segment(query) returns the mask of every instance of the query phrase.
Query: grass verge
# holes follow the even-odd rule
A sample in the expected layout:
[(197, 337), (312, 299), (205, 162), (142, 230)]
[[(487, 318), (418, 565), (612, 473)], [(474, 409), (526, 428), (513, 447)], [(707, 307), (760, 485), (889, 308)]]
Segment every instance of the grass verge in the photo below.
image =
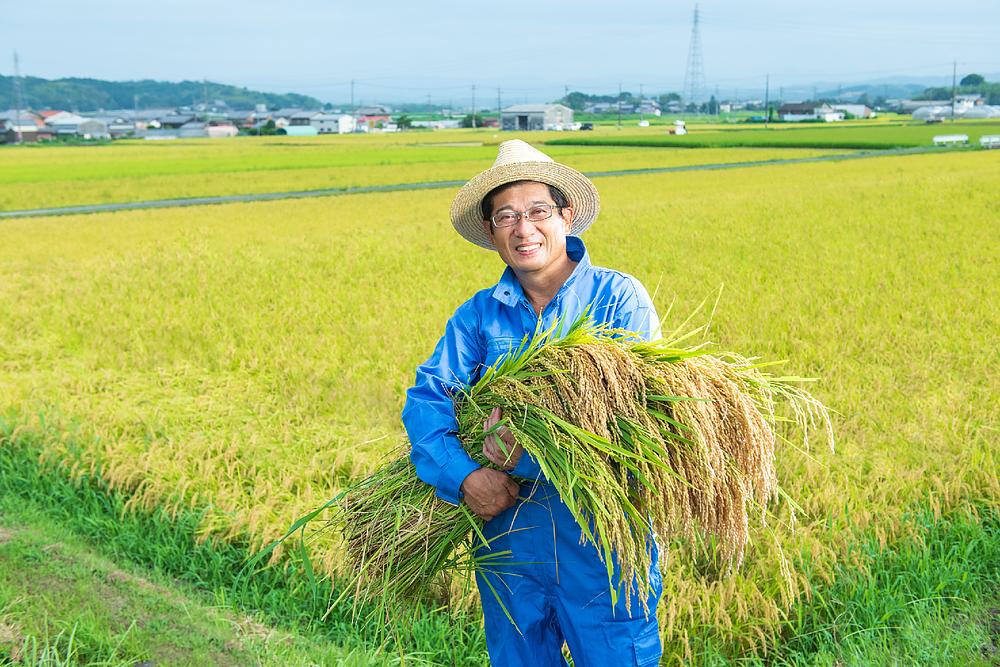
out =
[[(202, 512), (182, 509), (168, 514), (163, 508), (152, 512), (128, 511), (126, 495), (109, 488), (99, 474), (83, 474), (75, 479), (41, 461), (41, 446), (36, 435), (17, 434), (12, 421), (0, 419), (0, 508), (16, 506), (10, 499), (31, 504), (32, 511), (94, 544), (113, 562), (131, 562), (151, 569), (159, 575), (191, 585), (202, 592), (214, 594), (217, 605), (230, 609), (237, 617), (253, 617), (266, 624), (274, 624), (314, 641), (329, 643), (337, 650), (325, 649), (319, 653), (340, 655), (322, 664), (346, 664), (344, 656), (364, 656), (364, 664), (386, 664), (400, 660), (400, 646), (411, 663), (479, 665), (488, 663), (483, 632), (476, 619), (458, 618), (428, 609), (417, 610), (413, 619), (402, 627), (383, 630), (353, 618), (350, 608), (339, 607), (327, 614), (332, 591), (327, 582), (317, 581), (299, 553), (290, 553), (282, 566), (270, 567), (241, 578), (244, 565), (254, 549), (245, 539), (198, 541), (195, 536)], [(30, 545), (10, 557), (20, 571), (45, 565), (45, 559)], [(90, 643), (105, 650), (116, 637), (124, 640), (129, 634), (119, 632)], [(177, 664), (203, 664), (185, 659)], [(72, 628), (63, 621), (62, 629)], [(88, 618), (95, 614), (83, 611)]]

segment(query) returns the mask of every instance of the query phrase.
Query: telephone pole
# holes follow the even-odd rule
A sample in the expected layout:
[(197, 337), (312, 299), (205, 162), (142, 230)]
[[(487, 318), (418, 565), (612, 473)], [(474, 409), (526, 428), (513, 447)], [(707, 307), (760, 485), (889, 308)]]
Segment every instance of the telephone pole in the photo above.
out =
[(497, 91), (498, 117), (499, 125), (499, 129), (503, 130), (502, 115), (501, 90), (498, 86)]
[(621, 95), (622, 91), (621, 86), (621, 82), (619, 82), (618, 105), (618, 129), (621, 129)]
[[(953, 89), (951, 117), (951, 121), (953, 124), (955, 117), (956, 93), (957, 69), (957, 59), (953, 65)], [(15, 57), (15, 64), (16, 62), (16, 55)]]
[(14, 76), (13, 83), (15, 102), (15, 119), (14, 119), (16, 130), (16, 144), (22, 144), (21, 119), (21, 109), (19, 88), (18, 83), (19, 75), (18, 56), (15, 50), (13, 55), (14, 65)]
[(475, 105), (475, 89), (476, 87), (473, 83), (472, 88), (472, 128), (474, 129), (476, 128)]
[(353, 118), (355, 110), (354, 95), (354, 86), (355, 82), (352, 78), (351, 83), (351, 114)]
[(765, 125), (765, 130), (768, 129), (769, 117), (769, 75), (770, 74), (766, 75), (765, 98), (765, 107), (764, 111)]

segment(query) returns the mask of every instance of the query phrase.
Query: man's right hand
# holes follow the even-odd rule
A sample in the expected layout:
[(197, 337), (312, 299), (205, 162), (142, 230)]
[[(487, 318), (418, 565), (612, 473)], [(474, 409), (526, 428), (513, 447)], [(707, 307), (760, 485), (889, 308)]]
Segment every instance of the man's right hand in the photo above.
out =
[(514, 505), (519, 493), (519, 485), (514, 482), (508, 474), (491, 468), (481, 468), (469, 474), (462, 483), (460, 489), (469, 508), (483, 520), (488, 521), (506, 509)]

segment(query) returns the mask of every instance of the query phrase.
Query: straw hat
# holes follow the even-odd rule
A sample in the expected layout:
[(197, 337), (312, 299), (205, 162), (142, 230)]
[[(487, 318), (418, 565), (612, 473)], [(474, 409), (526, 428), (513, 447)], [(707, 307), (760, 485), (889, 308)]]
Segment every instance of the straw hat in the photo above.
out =
[(574, 211), (573, 221), (569, 234), (580, 235), (595, 221), (600, 209), (600, 197), (594, 184), (582, 174), (567, 166), (557, 163), (553, 159), (521, 140), (515, 139), (500, 144), (498, 157), (492, 167), (476, 176), (463, 186), (453, 202), (450, 213), (453, 226), (465, 239), (479, 246), (490, 250), (494, 249), (488, 232), (484, 229), (481, 208), (482, 199), (492, 190), (505, 184), (523, 180), (535, 181), (555, 186), (565, 195)]

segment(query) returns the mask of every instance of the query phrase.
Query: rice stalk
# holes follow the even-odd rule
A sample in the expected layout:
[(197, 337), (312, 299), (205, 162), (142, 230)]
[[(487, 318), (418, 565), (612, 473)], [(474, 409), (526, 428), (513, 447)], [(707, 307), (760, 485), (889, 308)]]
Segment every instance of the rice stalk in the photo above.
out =
[[(662, 341), (644, 342), (628, 332), (605, 329), (583, 316), (562, 335), (559, 326), (535, 335), (455, 397), (460, 442), (479, 464), (491, 465), (480, 453), (485, 436), (481, 424), (495, 406), (503, 410), (505, 424), (528, 454), (535, 456), (546, 479), (555, 487), (581, 528), (581, 542), (594, 544), (606, 566), (613, 604), (622, 596), (631, 612), (631, 597), (638, 593), (645, 609), (651, 563), (651, 537), (714, 535), (731, 570), (741, 566), (749, 536), (749, 516), (755, 511), (766, 519), (766, 506), (778, 499), (780, 490), (773, 465), (778, 402), (791, 404), (792, 419), (804, 432), (825, 424), (831, 449), (834, 445), (828, 410), (794, 382), (802, 378), (774, 378), (750, 360), (732, 353), (710, 355), (701, 346), (679, 350)], [(482, 521), (463, 504), (456, 507), (436, 498), (433, 487), (418, 480), (404, 445), (397, 458), (332, 500), (336, 513), (323, 529), (337, 527), (344, 540), (346, 574), (355, 603), (373, 603), (386, 620), (408, 601), (427, 597), (442, 580), (487, 566), (474, 551), (483, 542)], [(614, 577), (615, 561), (621, 571)]]

